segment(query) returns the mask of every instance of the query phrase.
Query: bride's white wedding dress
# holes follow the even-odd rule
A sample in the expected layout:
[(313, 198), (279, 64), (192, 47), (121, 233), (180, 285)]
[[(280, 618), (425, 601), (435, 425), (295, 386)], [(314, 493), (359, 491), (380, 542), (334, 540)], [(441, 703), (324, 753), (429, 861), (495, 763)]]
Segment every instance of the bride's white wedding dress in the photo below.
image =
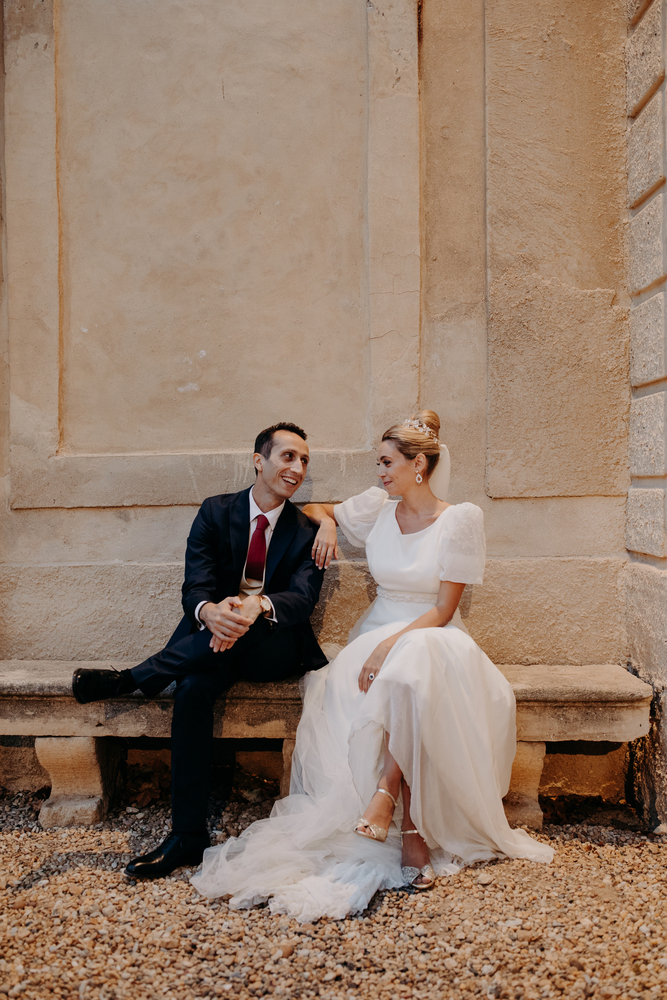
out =
[(307, 922), (324, 915), (338, 919), (364, 909), (377, 889), (401, 886), (400, 853), (400, 802), (385, 844), (359, 837), (352, 830), (373, 795), (382, 767), (384, 734), (389, 733), (389, 748), (411, 788), (411, 817), (429, 846), (437, 874), (448, 874), (471, 862), (505, 856), (550, 862), (553, 852), (523, 831), (509, 828), (501, 801), (508, 788), (515, 749), (515, 700), (508, 682), (466, 632), (458, 616), (446, 627), (413, 630), (396, 643), (366, 695), (358, 690), (358, 677), (362, 666), (378, 643), (433, 608), (441, 581), (481, 584), (486, 553), (481, 509), (470, 503), (449, 506), (428, 529), (403, 536), (395, 516), (396, 502), (375, 487), (335, 507), (337, 521), (351, 544), (366, 546), (369, 568), (378, 586), (377, 598), (352, 632), (349, 643), (327, 667), (307, 674), (303, 680), (304, 708), (296, 739), (290, 795), (276, 803), (270, 818), (253, 824), (239, 836), (205, 852), (202, 868), (191, 881), (208, 898), (231, 893), (230, 907), (244, 908), (269, 900), (271, 910)]

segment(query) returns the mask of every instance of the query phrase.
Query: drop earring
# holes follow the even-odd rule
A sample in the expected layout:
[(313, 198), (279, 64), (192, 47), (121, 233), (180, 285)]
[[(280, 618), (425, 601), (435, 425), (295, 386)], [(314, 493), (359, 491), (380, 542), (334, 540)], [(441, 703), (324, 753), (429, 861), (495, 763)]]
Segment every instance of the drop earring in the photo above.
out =
[(422, 473), (417, 472), (416, 477), (416, 482), (417, 484), (421, 484), (423, 482), (423, 478), (421, 474)]

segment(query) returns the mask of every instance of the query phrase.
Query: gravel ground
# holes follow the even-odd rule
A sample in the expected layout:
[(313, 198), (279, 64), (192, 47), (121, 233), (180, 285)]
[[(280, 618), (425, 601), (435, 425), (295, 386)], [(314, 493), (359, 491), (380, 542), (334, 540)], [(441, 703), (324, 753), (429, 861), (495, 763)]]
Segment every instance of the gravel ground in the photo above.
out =
[[(140, 774), (128, 798), (149, 804), (120, 808), (96, 828), (42, 831), (35, 818), (40, 801), (21, 794), (0, 799), (0, 994), (30, 998), (124, 998), (259, 997), (381, 998), (389, 1000), (475, 996), (529, 1000), (545, 997), (659, 998), (667, 995), (667, 840), (639, 833), (629, 810), (598, 810), (572, 817), (578, 822), (548, 824), (541, 838), (552, 843), (557, 855), (551, 867), (510, 860), (481, 865), (441, 881), (430, 893), (389, 892), (376, 896), (370, 910), (360, 917), (301, 926), (262, 907), (248, 912), (231, 912), (225, 902), (204, 902), (188, 883), (188, 870), (152, 883), (132, 882), (121, 871), (130, 858), (160, 840), (169, 823), (163, 787), (152, 790)], [(269, 784), (246, 779), (236, 783), (229, 804), (218, 801), (218, 840), (270, 810)]]

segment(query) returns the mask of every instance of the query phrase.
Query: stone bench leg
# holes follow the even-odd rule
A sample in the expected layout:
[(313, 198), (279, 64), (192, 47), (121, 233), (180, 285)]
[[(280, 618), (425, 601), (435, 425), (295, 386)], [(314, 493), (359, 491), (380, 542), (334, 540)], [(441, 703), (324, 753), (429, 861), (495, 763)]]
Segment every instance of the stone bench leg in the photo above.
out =
[(286, 797), (289, 794), (291, 775), (292, 758), (295, 746), (295, 739), (283, 739), (283, 773), (280, 786), (280, 798)]
[(35, 739), (35, 752), (40, 763), (51, 777), (51, 794), (41, 807), (39, 819), (43, 828), (54, 827), (90, 826), (104, 819), (118, 779), (120, 748), (114, 739), (89, 737), (48, 737)]
[(538, 794), (546, 749), (545, 742), (517, 742), (517, 750), (512, 769), (510, 788), (504, 800), (505, 813), (509, 823), (514, 826), (526, 826), (538, 830), (542, 829), (543, 815), (539, 803)]

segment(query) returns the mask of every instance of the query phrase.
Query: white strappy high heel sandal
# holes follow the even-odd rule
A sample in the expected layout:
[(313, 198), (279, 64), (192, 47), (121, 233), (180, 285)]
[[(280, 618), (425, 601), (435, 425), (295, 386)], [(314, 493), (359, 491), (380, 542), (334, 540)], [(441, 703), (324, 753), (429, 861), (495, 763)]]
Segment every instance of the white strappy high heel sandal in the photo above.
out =
[[(406, 884), (416, 890), (426, 890), (431, 888), (435, 883), (436, 874), (432, 865), (429, 862), (420, 869), (412, 866), (402, 866), (401, 871)], [(401, 831), (401, 844), (403, 844), (403, 836), (410, 834), (419, 834), (419, 831), (415, 829)], [(418, 878), (424, 878), (428, 880), (420, 884), (416, 883)]]
[[(375, 824), (371, 823), (362, 816), (357, 822), (354, 832), (363, 837), (381, 842), (387, 841), (388, 829)], [(397, 803), (395, 798), (384, 788), (378, 787), (376, 791), (388, 796), (391, 800), (395, 808)]]

